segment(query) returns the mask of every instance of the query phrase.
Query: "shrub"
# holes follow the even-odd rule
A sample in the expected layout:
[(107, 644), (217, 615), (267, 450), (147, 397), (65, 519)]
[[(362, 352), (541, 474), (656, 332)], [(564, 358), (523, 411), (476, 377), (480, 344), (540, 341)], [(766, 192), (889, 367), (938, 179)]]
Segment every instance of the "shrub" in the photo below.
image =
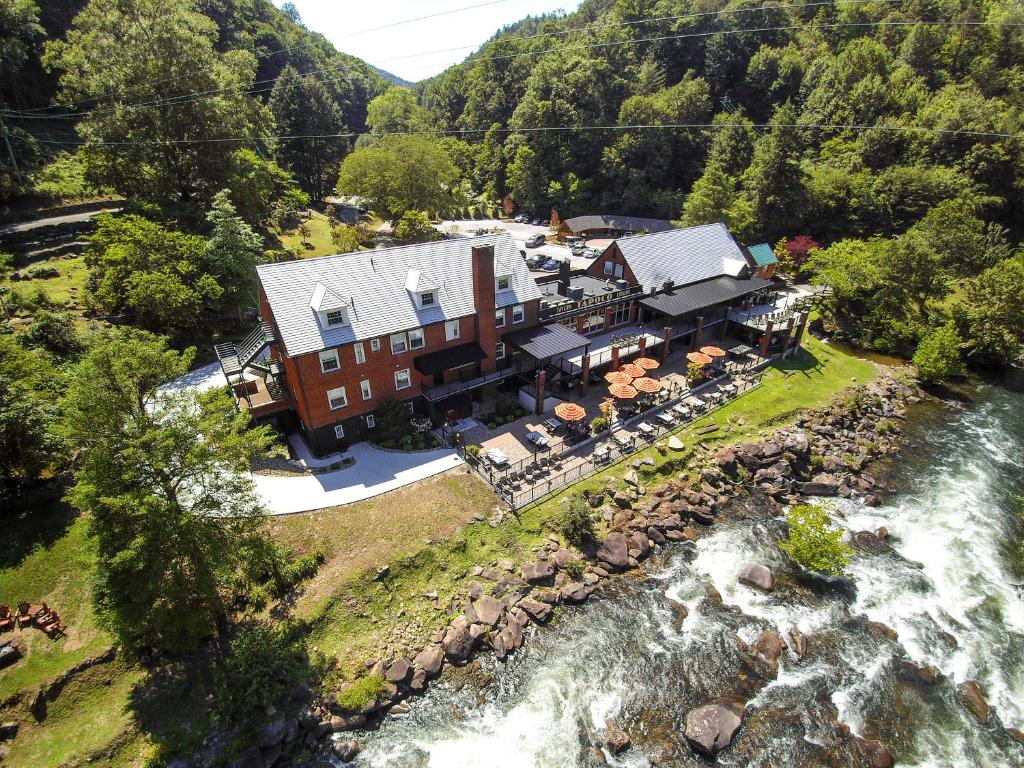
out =
[(842, 541), (842, 531), (831, 527), (827, 511), (821, 507), (810, 505), (799, 505), (792, 508), (785, 516), (790, 531), (787, 540), (780, 543), (780, 548), (802, 567), (832, 575), (840, 574), (844, 571), (853, 553), (852, 549)]
[(607, 420), (602, 417), (595, 417), (590, 423), (590, 428), (593, 434), (597, 434), (607, 429), (608, 424)]
[(705, 375), (705, 369), (702, 364), (690, 362), (687, 367), (687, 372), (686, 376), (688, 381), (694, 383), (698, 383), (704, 379)]
[(470, 463), (475, 464), (479, 462), (479, 456), (482, 448), (478, 445), (472, 444), (465, 447), (466, 458)]
[(556, 527), (569, 543), (578, 547), (593, 536), (595, 531), (591, 508), (586, 500), (579, 496), (573, 495), (569, 502), (561, 512), (556, 522)]
[(578, 558), (575, 557), (568, 560), (562, 568), (562, 569), (568, 576), (574, 580), (578, 580), (583, 576), (585, 569), (583, 562)]
[(58, 358), (74, 358), (81, 354), (84, 347), (78, 336), (71, 315), (65, 312), (54, 312), (47, 310), (40, 310), (24, 334), (23, 339), (26, 346), (42, 349)]
[(376, 674), (371, 674), (358, 679), (336, 697), (336, 704), (341, 710), (349, 712), (359, 712), (382, 693), (385, 682), (383, 676)]
[(23, 275), (27, 279), (45, 279), (56, 278), (60, 276), (60, 271), (55, 267), (47, 265), (45, 266), (41, 265), (28, 268)]
[(962, 340), (953, 322), (951, 321), (945, 325), (932, 330), (921, 341), (913, 357), (913, 362), (922, 381), (930, 383), (961, 375), (964, 370), (960, 352), (962, 345)]
[(376, 414), (375, 441), (383, 445), (397, 445), (404, 438), (410, 435), (412, 430), (407, 407), (403, 402), (393, 398), (388, 398), (380, 402)]

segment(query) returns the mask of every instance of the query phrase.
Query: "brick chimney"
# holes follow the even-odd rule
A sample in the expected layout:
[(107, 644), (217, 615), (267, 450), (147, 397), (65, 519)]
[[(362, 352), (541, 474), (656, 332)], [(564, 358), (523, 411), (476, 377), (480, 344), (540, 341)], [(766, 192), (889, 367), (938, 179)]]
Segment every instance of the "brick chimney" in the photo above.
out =
[(495, 294), (494, 245), (481, 245), (472, 247), (472, 273), (474, 306), (476, 310), (476, 338), (485, 355), (485, 359), (481, 361), (481, 372), (493, 371), (496, 366), (495, 356), (497, 339), (497, 331), (495, 321)]

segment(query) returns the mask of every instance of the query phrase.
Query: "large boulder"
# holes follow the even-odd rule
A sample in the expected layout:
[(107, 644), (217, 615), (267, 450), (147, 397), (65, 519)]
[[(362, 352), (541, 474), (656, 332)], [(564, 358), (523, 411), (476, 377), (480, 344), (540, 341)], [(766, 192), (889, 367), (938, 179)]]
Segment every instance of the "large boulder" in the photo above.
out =
[(701, 754), (712, 757), (729, 745), (742, 722), (743, 708), (726, 706), (722, 704), (706, 704), (690, 710), (685, 717), (685, 735), (692, 748)]
[(552, 577), (555, 571), (554, 565), (550, 562), (538, 560), (532, 562), (524, 563), (521, 568), (521, 574), (523, 579), (529, 582), (542, 581)]
[(283, 740), (287, 726), (285, 719), (282, 717), (272, 721), (265, 726), (261, 734), (260, 745), (263, 748), (271, 748), (277, 745)]
[(552, 612), (552, 606), (546, 603), (540, 602), (527, 597), (520, 601), (518, 605), (525, 613), (538, 623), (542, 623), (548, 619)]
[(609, 570), (623, 570), (629, 565), (629, 542), (625, 535), (620, 532), (611, 532), (606, 538), (596, 554), (598, 559), (609, 566)]
[(889, 749), (879, 741), (860, 738), (856, 736), (856, 743), (862, 753), (865, 757), (870, 768), (892, 768), (895, 764), (893, 757)]
[(800, 482), (795, 484), (797, 490), (802, 494), (806, 496), (836, 496), (838, 492), (839, 486), (837, 482), (821, 480), (823, 481), (816, 481)]
[(361, 750), (361, 746), (359, 742), (355, 740), (347, 740), (336, 737), (332, 737), (332, 750), (335, 756), (344, 763), (348, 763), (355, 759)]
[(766, 592), (771, 592), (774, 588), (774, 578), (772, 572), (765, 566), (758, 564), (748, 563), (743, 567), (737, 579), (742, 583)]
[(956, 700), (973, 714), (982, 725), (986, 725), (989, 721), (991, 711), (985, 691), (976, 681), (968, 680), (958, 685), (956, 689)]
[(445, 654), (454, 661), (462, 661), (468, 658), (476, 641), (470, 631), (470, 623), (465, 616), (460, 615), (455, 618), (446, 630), (442, 642)]
[(440, 645), (433, 645), (424, 649), (416, 655), (413, 661), (415, 667), (424, 671), (429, 678), (435, 675), (440, 671), (443, 661), (445, 649)]
[(605, 743), (609, 751), (613, 754), (618, 754), (624, 751), (631, 745), (631, 741), (628, 735), (618, 724), (615, 720), (610, 719), (606, 721), (605, 738)]
[(789, 630), (789, 645), (792, 650), (798, 659), (802, 659), (806, 656), (808, 648), (808, 640), (804, 633), (798, 628), (794, 626)]
[(735, 452), (730, 448), (726, 447), (719, 450), (714, 457), (716, 463), (719, 468), (728, 475), (733, 476), (737, 473), (737, 458)]
[(492, 596), (485, 595), (473, 602), (473, 608), (480, 622), (495, 627), (500, 619), (504, 609), (502, 603)]

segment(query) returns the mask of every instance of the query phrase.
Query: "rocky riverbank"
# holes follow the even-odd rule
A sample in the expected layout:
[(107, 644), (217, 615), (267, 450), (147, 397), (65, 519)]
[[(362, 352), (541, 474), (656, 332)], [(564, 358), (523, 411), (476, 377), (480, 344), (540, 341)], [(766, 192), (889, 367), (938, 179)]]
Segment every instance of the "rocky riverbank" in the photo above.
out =
[[(668, 542), (694, 542), (713, 526), (720, 510), (740, 494), (763, 493), (780, 515), (783, 507), (811, 496), (855, 497), (875, 505), (887, 490), (866, 470), (876, 459), (897, 452), (906, 405), (920, 400), (920, 393), (909, 383), (888, 376), (871, 385), (852, 388), (829, 407), (801, 415), (792, 425), (753, 440), (714, 450), (699, 448), (680, 475), (649, 488), (647, 465), (637, 462), (619, 479), (610, 478), (603, 491), (586, 495), (591, 506), (602, 516), (607, 533), (582, 552), (567, 547), (552, 533), (525, 563), (501, 562), (471, 570), (464, 596), (451, 604), (453, 619), (410, 658), (379, 658), (360, 682), (343, 685), (339, 691), (308, 701), (294, 719), (280, 719), (269, 725), (260, 746), (251, 748), (239, 765), (273, 765), (281, 755), (309, 748), (326, 760), (332, 755), (348, 761), (360, 747), (346, 732), (372, 726), (386, 714), (407, 711), (406, 699), (424, 690), (446, 665), (462, 666), (482, 652), (504, 658), (527, 640), (530, 625), (544, 625), (564, 606), (582, 603), (612, 575), (633, 571)], [(806, 650), (807, 638), (795, 629), (786, 640), (770, 630), (749, 645), (737, 639), (745, 667), (735, 696), (696, 707), (686, 717), (686, 738), (694, 750), (709, 756), (726, 747), (745, 719), (746, 702), (777, 674), (779, 659), (788, 646), (799, 658)], [(837, 733), (867, 766), (891, 765), (888, 749), (878, 742), (859, 740), (837, 723)], [(744, 582), (767, 592), (774, 588), (773, 573), (755, 562), (741, 576)], [(885, 547), (885, 530), (851, 532), (852, 543), (859, 548)], [(613, 753), (629, 748), (613, 722), (608, 727), (608, 749)], [(843, 580), (822, 580), (810, 575), (808, 588), (844, 589)], [(722, 602), (712, 588), (706, 600)]]

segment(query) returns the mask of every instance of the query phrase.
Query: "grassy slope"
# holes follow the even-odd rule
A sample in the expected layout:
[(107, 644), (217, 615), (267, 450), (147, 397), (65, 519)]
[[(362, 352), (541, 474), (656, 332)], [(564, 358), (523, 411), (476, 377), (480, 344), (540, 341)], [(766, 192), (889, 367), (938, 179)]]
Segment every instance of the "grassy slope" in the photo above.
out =
[[(476, 514), (490, 519), (497, 505), (488, 488), (472, 474), (459, 470), (358, 504), (272, 520), (273, 537), (299, 555), (321, 548), (328, 556), (318, 575), (307, 584), (286, 611), (312, 623), (311, 646), (340, 663), (340, 676), (352, 677), (364, 670), (364, 661), (392, 651), (408, 651), (446, 621), (451, 597), (465, 590), (464, 577), (472, 566), (526, 559), (569, 494), (621, 479), (628, 466), (624, 461), (579, 484), (523, 510), (500, 525), (471, 521)], [(0, 673), (0, 692), (31, 688), (103, 647), (107, 641), (88, 609), (86, 582), (90, 556), (82, 519), (53, 517), (48, 524), (18, 531), (0, 564), (0, 599), (9, 603), (19, 598), (44, 599), (73, 616), (69, 640), (36, 648), (14, 668)], [(11, 763), (48, 767), (108, 746), (108, 765), (140, 766), (151, 743), (131, 713), (138, 711), (141, 671), (114, 663), (84, 674), (52, 705), (43, 723), (28, 723), (14, 744)], [(770, 369), (761, 387), (678, 434), (690, 448), (698, 441), (693, 429), (713, 420), (723, 429), (701, 439), (705, 442), (734, 440), (788, 420), (799, 410), (820, 405), (855, 380), (862, 384), (877, 375), (874, 366), (808, 338), (808, 353)], [(162, 714), (150, 712), (145, 720), (166, 723), (174, 702), (159, 695)], [(678, 470), (654, 449), (648, 449), (664, 474)], [(373, 576), (382, 565), (389, 565), (388, 575), (379, 581)], [(202, 705), (181, 701), (181, 712)], [(160, 687), (153, 682), (147, 687), (155, 697)], [(42, 541), (33, 551), (31, 535)]]
[(310, 234), (304, 245), (302, 237), (297, 228), (281, 234), (280, 240), (284, 248), (296, 249), (303, 259), (334, 254), (338, 252), (333, 242), (331, 228), (326, 217), (318, 212), (312, 211), (312, 217), (306, 221)]

